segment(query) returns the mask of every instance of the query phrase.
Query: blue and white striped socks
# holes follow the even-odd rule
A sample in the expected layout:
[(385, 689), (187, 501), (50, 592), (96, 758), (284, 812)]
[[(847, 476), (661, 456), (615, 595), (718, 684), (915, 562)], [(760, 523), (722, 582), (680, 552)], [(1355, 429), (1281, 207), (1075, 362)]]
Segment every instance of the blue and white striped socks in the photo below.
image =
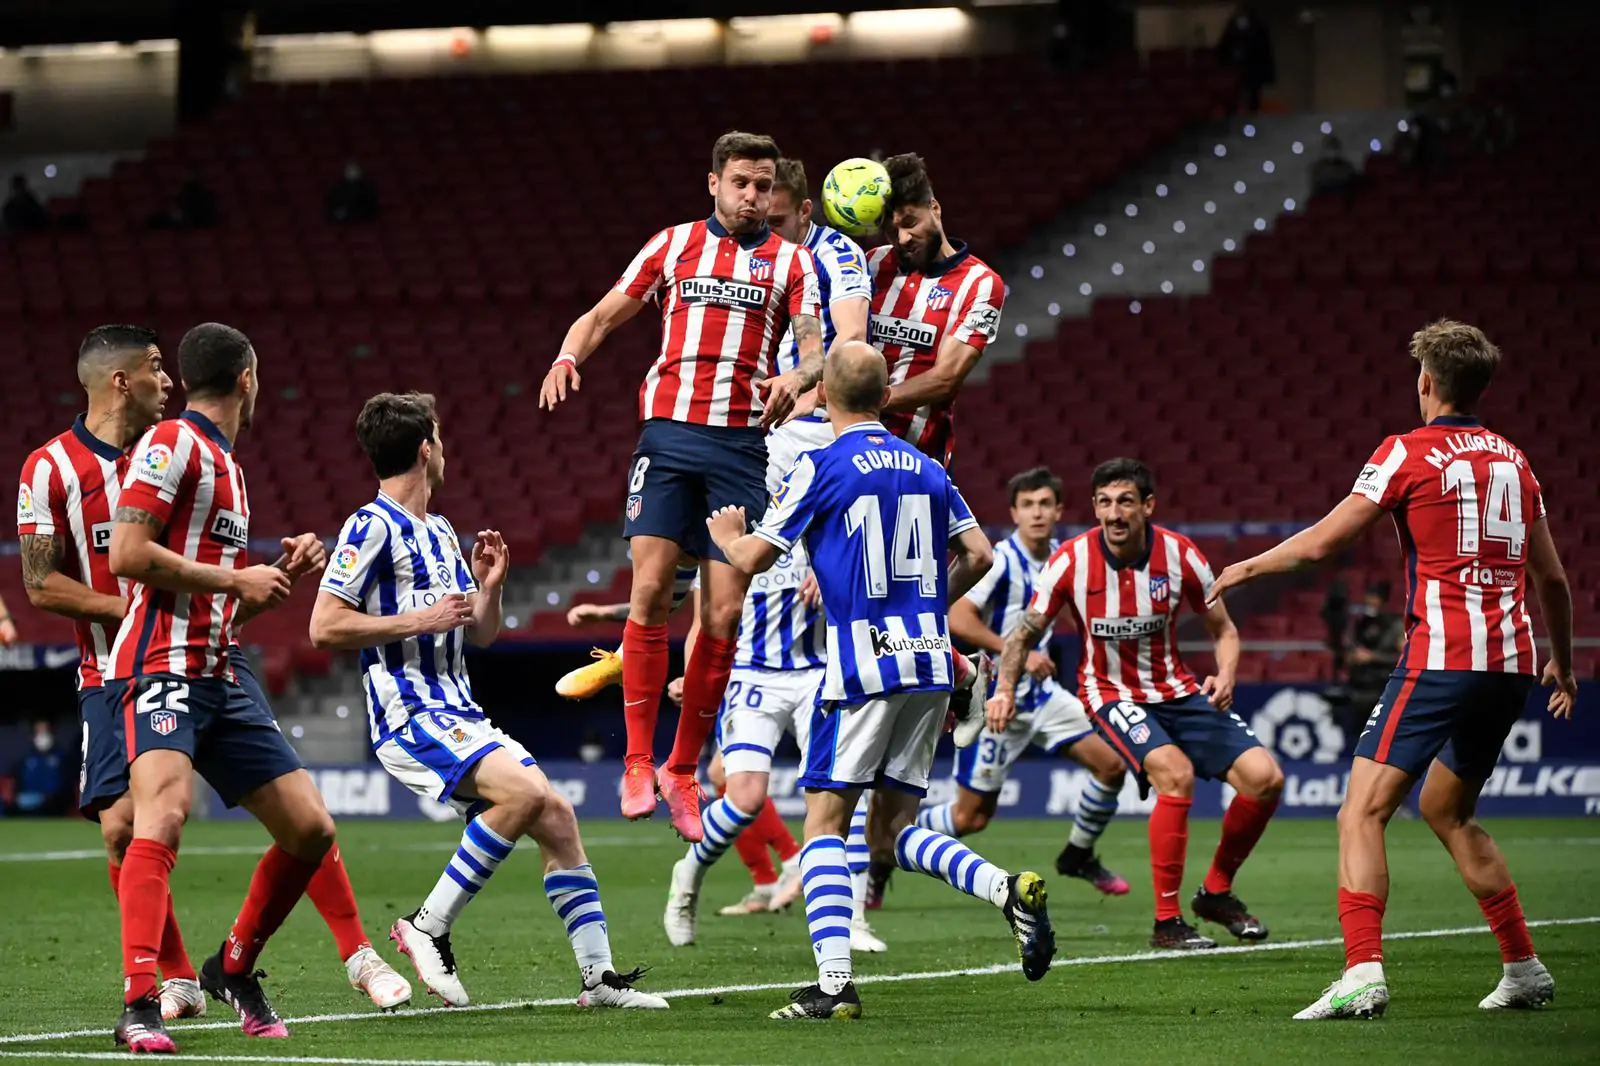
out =
[(702, 812), (702, 840), (691, 845), (688, 854), (693, 863), (697, 883), (703, 880), (710, 867), (718, 861), (734, 843), (739, 835), (754, 821), (760, 812), (744, 813), (724, 797), (707, 805)]
[(986, 900), (998, 907), (1003, 907), (1007, 899), (1009, 874), (986, 860), (952, 837), (913, 825), (902, 830), (895, 843), (896, 859), (901, 868), (942, 879), (954, 887), (977, 898)]
[(853, 914), (850, 873), (847, 863), (845, 841), (836, 835), (812, 838), (803, 848), (800, 857), (807, 918), (822, 991), (831, 995), (838, 994), (851, 979), (850, 931)]
[(1071, 833), (1068, 842), (1071, 846), (1092, 851), (1096, 842), (1106, 829), (1118, 806), (1118, 792), (1109, 788), (1094, 778), (1090, 778), (1082, 790)]
[(924, 806), (919, 809), (914, 824), (925, 829), (948, 836), (954, 837), (958, 835), (955, 830), (953, 814), (954, 802), (947, 802), (939, 805)]
[(461, 842), (441, 877), (420, 908), (413, 922), (420, 931), (431, 936), (441, 936), (446, 934), (467, 903), (481, 890), (500, 863), (510, 856), (515, 842), (505, 839), (483, 823), (480, 816), (467, 823)]
[(848, 837), (845, 842), (847, 865), (850, 875), (854, 919), (864, 918), (870, 854), (866, 836), (867, 811), (872, 790), (863, 790), (851, 818)]
[(572, 869), (550, 871), (544, 878), (545, 892), (556, 914), (563, 922), (586, 986), (591, 985), (604, 972), (613, 968), (606, 923), (596, 878), (591, 864), (585, 863)]

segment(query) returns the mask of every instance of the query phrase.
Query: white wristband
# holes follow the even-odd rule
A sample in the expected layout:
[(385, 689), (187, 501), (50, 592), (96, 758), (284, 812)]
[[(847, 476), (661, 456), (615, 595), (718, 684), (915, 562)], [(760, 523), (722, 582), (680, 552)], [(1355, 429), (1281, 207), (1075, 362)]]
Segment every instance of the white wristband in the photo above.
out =
[(577, 360), (576, 356), (570, 353), (563, 353), (553, 362), (552, 367), (558, 366), (565, 364), (572, 366), (575, 369), (577, 365)]

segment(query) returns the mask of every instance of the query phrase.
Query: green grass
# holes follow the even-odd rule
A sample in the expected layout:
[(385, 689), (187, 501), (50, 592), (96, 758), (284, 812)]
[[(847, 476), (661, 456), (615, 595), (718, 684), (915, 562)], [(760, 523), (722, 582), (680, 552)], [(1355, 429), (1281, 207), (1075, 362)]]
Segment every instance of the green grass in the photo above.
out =
[[(1283, 1063), (1352, 1058), (1422, 1064), (1592, 1060), (1600, 1040), (1600, 924), (1535, 929), (1535, 941), (1558, 982), (1559, 1000), (1542, 1013), (1488, 1016), (1474, 1006), (1498, 979), (1498, 955), (1487, 933), (1395, 942), (1389, 945), (1390, 1014), (1376, 1025), (1294, 1023), (1289, 1015), (1312, 1001), (1342, 965), (1337, 946), (1062, 967), (1034, 986), (1015, 973), (861, 985), (866, 1018), (855, 1024), (775, 1023), (764, 1015), (786, 1001), (784, 990), (680, 996), (669, 1013), (627, 1014), (556, 1006), (299, 1023), (288, 1042), (249, 1042), (234, 1029), (176, 1033), (184, 1054), (348, 1057), (354, 1059), (812, 1064), (825, 1063)], [(0, 1052), (45, 1064), (53, 1052), (106, 1052), (120, 1000), (118, 921), (99, 860), (7, 861), (7, 853), (97, 847), (96, 831), (85, 824), (0, 822), (0, 879), (9, 918), (0, 932), (0, 1034), (102, 1029), (105, 1035), (0, 1046)], [(673, 951), (659, 926), (668, 869), (681, 850), (661, 820), (644, 824), (597, 823), (588, 827), (618, 964), (652, 966), (645, 988), (664, 990), (772, 983), (799, 986), (815, 978), (803, 919), (795, 915), (723, 920), (713, 910), (743, 893), (746, 877), (733, 854), (708, 878), (699, 946)], [(576, 996), (579, 983), (567, 943), (541, 892), (534, 849), (524, 846), (460, 920), (454, 938), (465, 982), (476, 1004)], [(1000, 914), (931, 880), (901, 873), (875, 923), (891, 952), (855, 960), (859, 976), (981, 967), (1016, 960)], [(1281, 941), (1336, 937), (1333, 824), (1286, 820), (1272, 828), (1236, 887)], [(410, 973), (383, 936), (392, 917), (409, 911), (432, 885), (458, 834), (455, 825), (348, 823), (340, 828), (343, 848), (369, 931), (386, 956)], [(1600, 916), (1600, 836), (1592, 822), (1526, 820), (1492, 825), (1514, 869), (1529, 918)], [(1103, 856), (1136, 886), (1131, 897), (1103, 901), (1082, 883), (1051, 879), (1061, 958), (1135, 954), (1146, 950), (1151, 904), (1142, 823), (1118, 820), (1104, 841)], [(268, 991), (284, 1016), (367, 1011), (371, 1004), (348, 987), (330, 938), (309, 903), (303, 903), (264, 955)], [(1390, 829), (1394, 887), (1386, 922), (1391, 932), (1482, 926), (1481, 916), (1442, 852), (1420, 824), (1406, 821)], [(172, 883), (191, 953), (197, 962), (220, 942), (244, 892), (253, 857), (184, 852)], [(1002, 866), (1049, 870), (1064, 823), (1000, 821), (970, 843)], [(185, 846), (257, 846), (265, 837), (255, 825), (190, 825)], [(1215, 822), (1193, 825), (1189, 890), (1198, 882), (1217, 834)], [(228, 1017), (215, 1002), (207, 1021)]]

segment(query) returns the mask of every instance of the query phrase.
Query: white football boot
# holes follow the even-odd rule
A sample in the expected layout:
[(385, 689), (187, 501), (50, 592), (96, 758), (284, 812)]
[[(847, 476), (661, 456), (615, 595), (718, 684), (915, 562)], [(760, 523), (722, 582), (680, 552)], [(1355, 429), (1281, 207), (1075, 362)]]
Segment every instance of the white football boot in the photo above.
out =
[(696, 940), (699, 889), (698, 866), (691, 857), (685, 856), (676, 863), (673, 868), (670, 889), (663, 920), (664, 928), (670, 943), (676, 947), (692, 945)]
[(380, 956), (369, 944), (361, 948), (345, 961), (348, 979), (353, 988), (366, 994), (380, 1010), (393, 1010), (411, 1001), (412, 986)]
[(448, 1006), (466, 1006), (469, 1002), (469, 998), (459, 978), (448, 932), (438, 938), (427, 934), (413, 924), (417, 915), (413, 913), (394, 922), (389, 935), (404, 956), (410, 959), (419, 978), (430, 993), (437, 995)]
[[(966, 748), (976, 743), (986, 726), (986, 702), (990, 678), (990, 658), (980, 651), (965, 659), (972, 666), (971, 681), (964, 685), (957, 681), (957, 689), (969, 689), (970, 694), (963, 711), (959, 711), (952, 733), (953, 744), (958, 748)], [(957, 672), (962, 673), (958, 666)]]
[(1381, 962), (1366, 962), (1349, 968), (1327, 988), (1317, 1001), (1292, 1017), (1296, 1020), (1375, 1019), (1382, 1016), (1389, 1002), (1389, 995)]
[(1553, 977), (1538, 958), (1534, 957), (1526, 960), (1504, 964), (1502, 977), (1496, 988), (1478, 1004), (1480, 1009), (1491, 1010), (1540, 1008), (1554, 999), (1555, 989)]
[(798, 856), (783, 864), (771, 902), (768, 909), (775, 913), (788, 909), (803, 893), (803, 878), (799, 865)]
[(639, 991), (631, 986), (645, 973), (641, 967), (623, 975), (607, 969), (592, 985), (586, 985), (576, 1004), (582, 1007), (606, 1007), (630, 1009), (669, 1009), (668, 1001), (664, 998)]
[(721, 916), (747, 916), (767, 913), (771, 908), (775, 885), (756, 886), (744, 897), (737, 902), (720, 908), (717, 913)]
[(162, 1020), (168, 1021), (177, 1019), (203, 1017), (206, 1012), (206, 997), (197, 979), (172, 978), (165, 981), (161, 986), (159, 995)]
[(869, 922), (863, 917), (858, 916), (852, 920), (850, 935), (850, 945), (852, 952), (873, 953), (882, 953), (887, 951), (887, 944), (875, 934)]

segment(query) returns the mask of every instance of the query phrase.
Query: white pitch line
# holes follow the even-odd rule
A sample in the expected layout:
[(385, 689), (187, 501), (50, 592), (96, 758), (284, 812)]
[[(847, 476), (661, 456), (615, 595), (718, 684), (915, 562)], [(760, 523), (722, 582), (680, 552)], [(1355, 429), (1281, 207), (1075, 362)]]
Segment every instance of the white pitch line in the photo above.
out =
[[(1222, 947), (1196, 952), (1151, 951), (1057, 959), (1051, 969), (1157, 961), (1174, 962), (1223, 956), (1338, 946), (1344, 942), (1340, 936)], [(459, 1014), (574, 1005), (573, 996), (473, 1004), (463, 1007), (436, 1006), (388, 1013), (372, 1011), (311, 1015), (284, 1019), (286, 1025), (354, 1021), (382, 1021), (445, 1014)], [(1013, 961), (979, 967), (855, 976), (855, 984), (886, 984), (993, 975), (1017, 972), (1019, 964)], [(806, 981), (803, 977), (789, 981), (685, 988), (652, 993), (667, 999), (793, 989)], [(67, 1031), (0, 1035), (0, 1045), (45, 1042), (107, 1035), (107, 1028), (101, 1027)], [(1386, 941), (1443, 938), (1490, 933), (1486, 925), (1469, 926), (1383, 934)], [(167, 1026), (174, 1035), (207, 1030), (238, 1029), (237, 1020), (185, 1024), (177, 1023)], [(1600, 924), (1600, 915), (1527, 921), (1528, 928)]]
[[(543, 1062), (494, 1060), (358, 1058), (348, 1057), (236, 1055), (187, 1055), (182, 1053), (164, 1057), (163, 1062), (236, 1063), (255, 1064), (308, 1064), (312, 1066), (656, 1066), (656, 1064), (636, 1063)], [(126, 1061), (129, 1053), (124, 1050), (87, 1052), (53, 1051), (18, 1052), (0, 1050), (0, 1059), (116, 1061)]]

